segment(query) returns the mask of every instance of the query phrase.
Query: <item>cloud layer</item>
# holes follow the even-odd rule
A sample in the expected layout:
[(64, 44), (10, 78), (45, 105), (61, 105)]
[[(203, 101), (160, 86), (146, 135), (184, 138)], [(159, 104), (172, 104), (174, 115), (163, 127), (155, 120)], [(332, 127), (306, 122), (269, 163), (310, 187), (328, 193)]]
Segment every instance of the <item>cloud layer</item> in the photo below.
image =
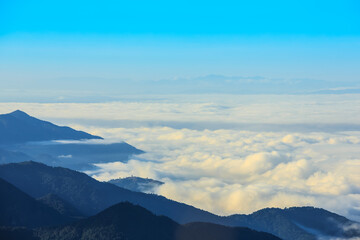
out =
[(336, 133), (299, 133), (255, 132), (231, 130), (204, 130), (176, 129), (165, 127), (157, 128), (115, 128), (97, 129), (96, 133), (111, 139), (120, 136), (128, 142), (146, 151), (146, 154), (133, 158), (127, 163), (118, 162), (106, 164), (98, 164), (100, 170), (89, 173), (99, 180), (105, 180), (132, 175), (157, 179), (165, 182), (155, 193), (222, 215), (238, 213), (249, 213), (265, 207), (284, 207), (310, 205), (325, 208), (350, 217), (354, 219), (360, 219), (360, 174), (360, 132)]
[(32, 115), (54, 121), (60, 124), (69, 123), (78, 123), (84, 125), (93, 125), (102, 126), (107, 125), (112, 127), (121, 126), (115, 121), (150, 122), (162, 122), (217, 123), (219, 129), (221, 124), (226, 127), (229, 123), (244, 124), (254, 123), (263, 124), (345, 124), (360, 124), (360, 99), (358, 94), (350, 95), (344, 95), (205, 95), (143, 96), (124, 97), (123, 101), (102, 103), (0, 103), (0, 112), (5, 113), (19, 109), (27, 112)]
[(107, 164), (98, 164), (99, 170), (88, 173), (100, 180), (107, 180), (120, 177), (135, 176), (152, 178), (166, 182), (155, 191), (167, 197), (222, 215), (237, 213), (249, 213), (265, 207), (282, 207), (311, 205), (324, 208), (355, 219), (360, 220), (360, 116), (360, 100), (358, 95), (315, 95), (221, 96), (217, 95), (187, 96), (178, 95), (170, 97), (162, 96), (137, 99), (128, 99), (121, 102), (99, 103), (64, 103), (60, 104), (18, 103), (0, 103), (0, 110), (3, 114), (20, 108), (37, 117), (49, 120), (61, 125), (68, 125), (103, 137), (109, 141), (123, 140), (148, 153), (133, 158), (127, 163), (116, 162)]

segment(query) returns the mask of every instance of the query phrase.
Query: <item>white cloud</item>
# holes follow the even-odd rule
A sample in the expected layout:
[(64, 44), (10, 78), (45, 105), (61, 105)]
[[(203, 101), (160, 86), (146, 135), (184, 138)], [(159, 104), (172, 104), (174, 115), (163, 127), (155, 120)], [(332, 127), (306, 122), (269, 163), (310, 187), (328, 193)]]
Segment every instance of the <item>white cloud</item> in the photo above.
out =
[[(207, 96), (176, 96), (160, 99), (131, 100), (122, 102), (81, 104), (77, 103), (49, 104), (27, 103), (0, 103), (0, 112), (5, 113), (20, 108), (37, 117), (53, 120), (58, 124), (67, 125), (105, 137), (109, 141), (123, 140), (147, 153), (134, 157), (126, 163), (97, 164), (101, 169), (90, 173), (99, 180), (107, 180), (131, 175), (156, 179), (166, 183), (155, 190), (166, 197), (190, 204), (223, 215), (238, 213), (249, 213), (265, 207), (284, 207), (310, 205), (324, 208), (360, 221), (360, 130), (360, 110), (360, 100), (358, 95), (254, 96)], [(349, 129), (354, 131), (340, 132), (339, 129)]]
[(72, 158), (72, 155), (59, 155), (58, 158)]
[[(265, 207), (284, 207), (310, 205), (322, 207), (359, 220), (359, 216), (348, 214), (349, 209), (360, 207), (358, 200), (360, 196), (360, 148), (359, 144), (360, 132), (343, 133), (293, 133), (255, 132), (231, 130), (202, 130), (176, 129), (165, 127), (161, 128), (137, 128), (97, 129), (98, 132), (111, 138), (120, 136), (128, 142), (146, 151), (146, 154), (135, 157), (126, 164), (122, 163), (98, 164), (101, 170), (92, 173), (95, 178), (102, 180), (107, 180), (111, 178), (135, 175), (162, 180), (166, 183), (157, 189), (157, 193), (172, 199), (183, 202), (223, 215), (238, 213), (249, 213)], [(334, 139), (337, 144), (329, 143), (329, 139)]]

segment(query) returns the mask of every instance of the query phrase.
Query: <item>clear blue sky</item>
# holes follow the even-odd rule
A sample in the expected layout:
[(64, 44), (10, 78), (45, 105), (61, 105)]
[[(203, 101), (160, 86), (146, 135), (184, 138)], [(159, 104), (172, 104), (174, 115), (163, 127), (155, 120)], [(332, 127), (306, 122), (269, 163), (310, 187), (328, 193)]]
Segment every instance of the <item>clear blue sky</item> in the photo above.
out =
[(0, 6), (1, 35), (19, 32), (39, 33), (80, 34), (88, 33), (93, 34), (168, 34), (180, 36), (217, 35), (221, 34), (260, 35), (289, 34), (319, 36), (360, 36), (360, 3), (356, 0), (292, 0), (259, 0), (231, 1), (227, 0), (217, 1), (192, 1), (186, 0), (176, 1), (123, 1), (113, 0), (98, 1), (80, 0), (76, 1), (64, 0), (43, 1), (35, 0), (30, 1), (2, 0)]
[(72, 89), (85, 89), (91, 92), (102, 88), (102, 82), (115, 88), (124, 88), (129, 81), (179, 79), (185, 78), (190, 79), (213, 74), (228, 76), (243, 76), (250, 77), (259, 76), (269, 79), (310, 79), (337, 82), (340, 87), (342, 82), (357, 86), (360, 80), (360, 2), (355, 0), (282, 1), (278, 0), (270, 1), (261, 0), (243, 1), (69, 1), (38, 1), (10, 1), (0, 0), (0, 90), (7, 93), (30, 88), (47, 90), (61, 88), (65, 91), (71, 82)]

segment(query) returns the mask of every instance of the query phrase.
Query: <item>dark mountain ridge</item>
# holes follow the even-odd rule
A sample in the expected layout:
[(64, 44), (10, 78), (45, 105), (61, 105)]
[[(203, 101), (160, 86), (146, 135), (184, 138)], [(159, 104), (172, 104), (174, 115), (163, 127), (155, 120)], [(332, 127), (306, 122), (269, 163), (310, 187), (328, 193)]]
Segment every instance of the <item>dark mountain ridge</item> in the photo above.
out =
[[(45, 240), (46, 239), (57, 240), (100, 239), (98, 240), (118, 239), (141, 240), (233, 240), (242, 239), (265, 240), (279, 240), (279, 238), (267, 233), (259, 232), (245, 228), (234, 228), (217, 225), (209, 223), (192, 223), (182, 226), (169, 218), (164, 216), (157, 216), (142, 207), (134, 205), (128, 202), (119, 203), (105, 210), (94, 216), (76, 222), (66, 216), (66, 211), (63, 206), (63, 200), (54, 195), (48, 195), (43, 198), (42, 202), (51, 203), (49, 207), (37, 201), (21, 191), (11, 184), (0, 178), (0, 239), (8, 240), (17, 239)], [(54, 207), (54, 200), (56, 212), (52, 207)], [(61, 207), (57, 206), (60, 201)]]
[(328, 211), (324, 209), (307, 206), (305, 207), (292, 207), (283, 209), (277, 208), (265, 208), (248, 215), (237, 214), (226, 217), (230, 221), (229, 225), (234, 226), (246, 226), (250, 228), (271, 233), (280, 236), (284, 239), (318, 239), (320, 236), (335, 239), (335, 238), (342, 239), (360, 237), (360, 228), (352, 228), (350, 227), (359, 224), (337, 214)]
[(218, 217), (208, 212), (197, 209), (191, 206), (173, 201), (157, 195), (131, 191), (105, 182), (100, 182), (83, 173), (60, 167), (51, 167), (44, 164), (30, 161), (26, 162), (0, 165), (0, 177), (11, 183), (28, 194), (35, 198), (39, 198), (49, 194), (54, 194), (73, 205), (84, 214), (89, 216), (96, 214), (105, 209), (117, 203), (126, 201), (143, 206), (158, 215), (164, 215), (169, 217), (180, 223), (186, 223), (194, 221), (211, 220), (215, 221)]
[[(157, 195), (130, 191), (108, 183), (99, 182), (85, 174), (64, 168), (58, 167), (51, 167), (35, 162), (25, 162), (23, 163), (0, 165), (0, 176), (16, 186), (23, 191), (36, 198), (42, 197), (47, 194), (55, 194), (69, 203), (88, 216), (96, 214), (105, 209), (117, 203), (127, 201), (144, 207), (157, 215), (164, 215), (182, 224), (193, 222), (207, 222), (229, 226), (234, 226), (248, 227), (260, 231), (268, 232), (287, 240), (314, 240), (317, 236), (306, 228), (315, 230), (323, 235), (331, 235), (329, 236), (348, 238), (360, 235), (357, 231), (345, 231), (346, 227), (356, 223), (345, 218), (322, 209), (318, 209), (310, 207), (306, 207), (283, 209), (278, 209), (274, 208), (261, 210), (249, 215), (234, 215), (226, 217), (221, 217), (185, 204), (173, 201)], [(327, 221), (330, 217), (332, 221)]]
[(17, 110), (7, 114), (0, 114), (0, 144), (7, 144), (22, 143), (34, 141), (66, 140), (72, 140), (95, 139), (102, 139), (101, 137), (92, 135), (84, 132), (75, 130), (69, 127), (64, 127), (58, 126), (49, 122), (40, 120), (30, 116), (24, 112)]
[(0, 226), (9, 226), (34, 227), (56, 225), (67, 223), (72, 221), (67, 216), (61, 215), (53, 209), (37, 201), (11, 184), (1, 178), (0, 179)]
[(92, 217), (66, 226), (53, 229), (42, 229), (38, 232), (38, 236), (43, 240), (52, 239), (56, 240), (65, 239), (69, 240), (86, 239), (97, 239), (101, 240), (114, 239), (145, 240), (238, 240), (242, 239), (263, 240), (279, 240), (279, 238), (267, 233), (259, 232), (245, 228), (238, 227), (234, 228), (208, 223), (190, 223), (183, 226), (179, 224), (167, 217), (161, 216), (157, 216), (144, 208), (127, 202), (123, 202), (115, 205), (107, 209)]
[[(48, 122), (37, 119), (19, 110), (10, 113), (0, 115), (0, 163), (10, 163), (34, 160), (53, 166), (61, 166), (78, 170), (88, 170), (94, 168), (93, 163), (114, 162), (118, 161), (125, 162), (134, 154), (140, 154), (144, 152), (124, 142), (115, 143), (95, 142), (81, 141), (92, 139), (103, 139), (99, 137), (67, 127), (61, 127)], [(72, 142), (58, 142), (55, 140), (72, 140)]]

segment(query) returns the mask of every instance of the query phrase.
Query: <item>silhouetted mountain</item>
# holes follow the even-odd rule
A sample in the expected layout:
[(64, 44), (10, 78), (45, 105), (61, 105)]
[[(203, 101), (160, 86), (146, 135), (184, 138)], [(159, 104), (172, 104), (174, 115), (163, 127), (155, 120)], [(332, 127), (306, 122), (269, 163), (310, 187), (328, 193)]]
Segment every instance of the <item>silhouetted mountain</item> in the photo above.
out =
[(266, 240), (277, 240), (278, 238), (267, 233), (258, 232), (245, 228), (233, 228), (207, 223), (191, 223), (183, 226), (164, 216), (156, 216), (146, 209), (139, 206), (135, 206), (129, 203), (121, 203), (113, 206), (94, 216), (70, 225), (54, 229), (43, 229), (38, 232), (38, 236), (43, 240), (49, 239), (53, 240), (68, 239), (66, 240), (89, 239), (118, 239), (141, 240), (235, 240), (239, 239)]
[(33, 227), (55, 225), (65, 223), (71, 220), (66, 217), (61, 215), (54, 210), (47, 206), (37, 201), (20, 190), (11, 184), (0, 178), (0, 226), (16, 226)]
[[(294, 207), (283, 209), (275, 208), (268, 208), (260, 210), (249, 215), (242, 215), (238, 214), (227, 217), (231, 221), (231, 225), (242, 226), (246, 226), (250, 228), (271, 233), (285, 239), (311, 239), (315, 240), (319, 237), (340, 238), (344, 239), (349, 238), (360, 237), (360, 231), (359, 224), (344, 217), (319, 208), (309, 207)], [(353, 227), (357, 225), (357, 229)]]
[(157, 187), (165, 183), (163, 183), (163, 182), (147, 178), (133, 177), (127, 177), (125, 178), (113, 179), (107, 182), (129, 190), (140, 192), (149, 192), (153, 190)]
[(143, 206), (158, 215), (164, 215), (169, 217), (180, 223), (185, 223), (197, 221), (208, 221), (212, 222), (216, 221), (219, 217), (208, 212), (197, 209), (191, 206), (173, 201), (157, 195), (135, 192), (116, 186), (112, 184), (98, 181), (83, 173), (60, 167), (50, 167), (40, 163), (32, 162), (19, 163), (0, 165), (0, 176), (35, 198), (39, 198), (50, 193), (55, 194), (69, 203), (85, 214), (89, 215), (93, 215), (117, 203), (126, 201)]
[(281, 239), (277, 237), (268, 233), (252, 230), (248, 228), (240, 227), (228, 227), (221, 225), (210, 223), (204, 223), (198, 222), (196, 223), (189, 223), (183, 226), (177, 233), (176, 239), (191, 240), (189, 239), (195, 240), (199, 239), (214, 240), (218, 240), (227, 239), (231, 240), (240, 239), (268, 239), (266, 240), (275, 239)]
[(103, 139), (100, 137), (91, 135), (87, 133), (75, 130), (68, 127), (60, 127), (48, 122), (34, 118), (21, 111), (17, 111), (7, 114), (0, 115), (0, 164), (19, 162), (34, 160), (53, 166), (60, 166), (78, 170), (87, 170), (94, 168), (93, 163), (113, 162), (117, 161), (126, 162), (132, 154), (142, 154), (144, 152), (124, 142), (118, 143), (99, 143), (79, 141), (80, 142), (55, 142), (49, 140), (72, 140), (95, 139)]
[(354, 222), (344, 217), (339, 215), (320, 208), (308, 207), (293, 207), (291, 208), (287, 208), (283, 210), (283, 214), (294, 222), (301, 227), (307, 230), (311, 230), (312, 229), (326, 236), (337, 236), (343, 238), (354, 238), (356, 237), (360, 238), (360, 224)]
[(80, 219), (85, 217), (86, 216), (69, 203), (61, 198), (54, 194), (48, 194), (36, 200), (52, 208), (60, 214), (64, 216), (70, 217), (74, 219)]
[(21, 143), (33, 141), (65, 140), (97, 139), (102, 139), (101, 137), (95, 136), (81, 131), (77, 131), (71, 128), (67, 127), (61, 127), (53, 124), (49, 122), (40, 120), (30, 116), (24, 112), (18, 110), (8, 114), (0, 114), (0, 144), (6, 144)]
[(315, 240), (317, 235), (330, 235), (336, 237), (341, 236), (345, 238), (353, 236), (360, 236), (351, 226), (356, 226), (357, 223), (337, 215), (321, 209), (309, 208), (269, 209), (264, 209), (249, 215), (234, 215), (227, 217), (221, 217), (185, 204), (176, 202), (157, 195), (130, 191), (108, 183), (99, 182), (85, 174), (67, 169), (58, 167), (50, 167), (43, 164), (32, 162), (26, 162), (12, 164), (0, 165), (0, 176), (30, 195), (36, 198), (43, 196), (50, 193), (55, 194), (86, 214), (91, 215), (95, 214), (117, 203), (127, 201), (144, 207), (157, 215), (164, 215), (182, 224), (193, 222), (209, 222), (229, 226), (236, 226), (247, 227), (260, 231), (268, 232), (287, 240)]

